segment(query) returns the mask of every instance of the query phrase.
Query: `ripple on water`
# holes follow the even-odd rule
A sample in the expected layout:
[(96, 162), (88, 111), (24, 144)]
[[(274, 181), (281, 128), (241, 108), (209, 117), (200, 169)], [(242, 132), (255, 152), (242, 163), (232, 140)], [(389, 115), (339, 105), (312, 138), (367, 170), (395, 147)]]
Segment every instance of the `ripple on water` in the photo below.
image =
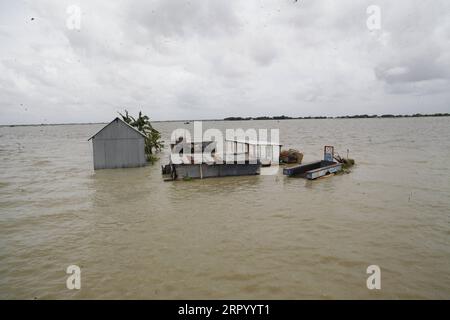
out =
[[(74, 299), (95, 298), (216, 298), (220, 299), (239, 298), (313, 298), (326, 299), (349, 298), (450, 298), (450, 258), (448, 212), (450, 197), (448, 151), (450, 147), (450, 119), (416, 119), (313, 121), (296, 120), (283, 122), (280, 138), (285, 145), (300, 149), (305, 155), (305, 163), (322, 157), (323, 145), (334, 144), (341, 153), (348, 149), (357, 162), (352, 174), (311, 182), (300, 179), (288, 179), (279, 172), (276, 176), (235, 177), (162, 183), (159, 165), (133, 169), (92, 171), (92, 147), (86, 138), (100, 129), (102, 125), (31, 127), (0, 128), (2, 169), (0, 175), (0, 298), (62, 298)], [(65, 290), (65, 269), (70, 263), (82, 266), (83, 288), (78, 293)], [(375, 294), (365, 289), (366, 267), (376, 263), (382, 268), (383, 290)], [(250, 122), (204, 122), (204, 128), (242, 126), (245, 130), (256, 123)], [(166, 142), (179, 123), (154, 123)], [(258, 121), (260, 128), (276, 128), (281, 125), (275, 121)]]

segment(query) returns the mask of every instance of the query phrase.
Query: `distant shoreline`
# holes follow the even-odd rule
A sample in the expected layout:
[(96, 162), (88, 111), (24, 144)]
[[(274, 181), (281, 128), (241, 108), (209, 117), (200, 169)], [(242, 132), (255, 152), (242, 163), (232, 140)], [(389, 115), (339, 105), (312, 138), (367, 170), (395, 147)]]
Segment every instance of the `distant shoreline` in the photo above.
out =
[(391, 114), (375, 115), (370, 115), (366, 114), (360, 115), (353, 115), (337, 116), (333, 117), (329, 116), (314, 116), (300, 117), (278, 116), (270, 117), (266, 116), (258, 117), (230, 117), (222, 119), (225, 121), (235, 121), (258, 120), (285, 120), (304, 119), (308, 120), (313, 119), (360, 119), (383, 118), (408, 118), (431, 117), (449, 117), (450, 113), (444, 113), (424, 114), (416, 113), (418, 114), (406, 115), (395, 115)]
[[(270, 117), (266, 116), (258, 117), (229, 117), (222, 119), (210, 119), (188, 120), (159, 120), (151, 121), (152, 123), (171, 122), (182, 122), (205, 121), (230, 121), (273, 120), (309, 120), (332, 119), (376, 119), (399, 118), (412, 118), (435, 117), (450, 117), (450, 113), (445, 113), (423, 114), (417, 113), (419, 114), (405, 115), (395, 115), (391, 114), (375, 115), (366, 115), (368, 114), (360, 115), (330, 116), (310, 116), (304, 117), (276, 116)], [(95, 122), (93, 123), (72, 123), (28, 124), (9, 124), (0, 125), (0, 127), (9, 127), (40, 126), (52, 126), (75, 125), (89, 125), (106, 124), (109, 122)]]

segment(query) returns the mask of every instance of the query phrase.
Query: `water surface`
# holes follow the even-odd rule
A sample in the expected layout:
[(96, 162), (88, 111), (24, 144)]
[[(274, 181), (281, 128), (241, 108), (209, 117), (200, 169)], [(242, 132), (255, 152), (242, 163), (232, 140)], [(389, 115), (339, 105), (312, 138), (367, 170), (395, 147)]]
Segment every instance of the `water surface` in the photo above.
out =
[[(450, 209), (450, 118), (418, 118), (408, 119), (296, 120), (276, 121), (205, 122), (204, 128), (280, 128), (280, 140), (287, 147), (297, 148), (306, 154), (304, 161), (321, 159), (324, 145), (334, 145), (342, 155), (348, 150), (358, 163), (351, 174), (313, 181), (285, 177), (281, 174), (269, 176), (231, 177), (189, 181), (162, 182), (159, 164), (135, 169), (93, 170), (91, 143), (86, 140), (103, 125), (75, 125), (32, 127), (0, 127), (0, 298), (14, 299), (119, 298), (156, 299), (188, 298), (325, 299), (385, 298), (389, 299), (450, 298)], [(366, 267), (373, 264), (380, 265), (382, 273), (382, 290), (370, 292), (366, 286)], [(65, 269), (71, 264), (80, 265), (82, 272), (82, 289), (73, 291), (67, 290)], [(178, 122), (154, 123), (167, 142), (173, 129), (192, 126)]]

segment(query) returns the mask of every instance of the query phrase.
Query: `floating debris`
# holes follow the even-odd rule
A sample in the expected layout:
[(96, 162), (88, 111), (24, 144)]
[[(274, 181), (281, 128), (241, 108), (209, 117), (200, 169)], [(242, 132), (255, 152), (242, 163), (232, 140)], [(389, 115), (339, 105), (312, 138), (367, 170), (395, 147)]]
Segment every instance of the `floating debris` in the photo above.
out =
[(348, 174), (352, 171), (349, 169), (355, 165), (355, 160), (348, 157), (349, 150), (347, 150), (347, 158), (344, 158), (340, 157), (340, 155), (336, 153), (334, 156), (334, 158), (337, 162), (342, 164), (342, 168), (341, 169), (337, 174)]
[(303, 154), (297, 150), (295, 149), (291, 149), (287, 150), (284, 150), (281, 152), (279, 157), (280, 163), (285, 163), (289, 164), (298, 163), (300, 164), (302, 162), (303, 158)]

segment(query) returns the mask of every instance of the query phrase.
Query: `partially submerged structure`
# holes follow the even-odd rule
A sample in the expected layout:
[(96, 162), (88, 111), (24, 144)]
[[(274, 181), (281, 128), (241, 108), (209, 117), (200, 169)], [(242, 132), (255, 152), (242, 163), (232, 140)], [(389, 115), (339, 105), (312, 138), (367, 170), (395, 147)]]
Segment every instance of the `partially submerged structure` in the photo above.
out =
[(90, 138), (93, 145), (93, 154), (94, 170), (101, 169), (123, 168), (138, 167), (145, 166), (147, 162), (145, 154), (145, 140), (146, 136), (144, 134), (117, 117)]
[[(236, 153), (240, 151), (251, 156), (255, 158), (260, 162), (263, 167), (267, 167), (272, 165), (272, 159), (278, 159), (281, 151), (282, 144), (276, 142), (256, 140), (244, 139), (226, 139), (225, 142), (231, 144), (231, 150)], [(278, 154), (277, 156), (273, 156), (276, 151)]]
[[(211, 177), (237, 176), (250, 175), (256, 175), (260, 174), (261, 163), (258, 158), (251, 156), (248, 150), (240, 153), (236, 151), (223, 155), (216, 153), (214, 141), (186, 142), (182, 139), (171, 145), (171, 153), (180, 157), (183, 161), (177, 164), (171, 160), (168, 165), (162, 166), (162, 172), (164, 180), (196, 179), (197, 178), (201, 179)], [(208, 154), (208, 160), (203, 156)], [(188, 150), (187, 154), (183, 153)]]
[(266, 157), (272, 156), (273, 149), (276, 148), (278, 149), (278, 153), (281, 153), (282, 144), (277, 142), (265, 141), (245, 139), (226, 139), (225, 141), (232, 144), (234, 152), (237, 152), (239, 148), (238, 147), (239, 145), (243, 146), (243, 151), (249, 154), (253, 153), (254, 156), (260, 159)]
[(342, 163), (336, 162), (334, 160), (334, 146), (324, 146), (324, 160), (317, 161), (302, 165), (285, 168), (283, 170), (283, 174), (289, 176), (300, 176), (310, 180), (313, 180), (325, 176), (339, 172), (342, 168)]

